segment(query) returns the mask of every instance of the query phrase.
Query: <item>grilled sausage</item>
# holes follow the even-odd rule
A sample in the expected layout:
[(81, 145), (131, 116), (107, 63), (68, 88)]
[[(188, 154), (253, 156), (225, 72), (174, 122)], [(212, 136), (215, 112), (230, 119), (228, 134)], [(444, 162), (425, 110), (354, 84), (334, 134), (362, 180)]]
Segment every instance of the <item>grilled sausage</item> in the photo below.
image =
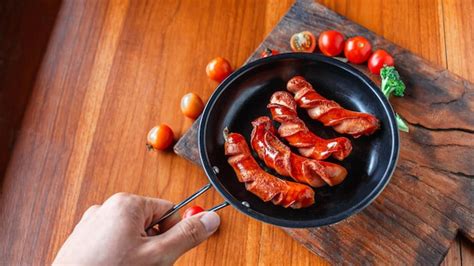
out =
[(258, 164), (252, 156), (246, 141), (242, 135), (235, 133), (231, 133), (226, 136), (225, 147), (225, 155), (228, 156), (228, 162), (234, 170), (239, 181), (245, 184), (246, 189), (264, 201), (272, 201), (273, 204), (296, 209), (308, 207), (314, 204), (314, 192), (309, 186), (280, 179), (264, 171)]
[(290, 148), (280, 141), (275, 135), (275, 129), (270, 118), (264, 116), (258, 118), (252, 122), (253, 128), (251, 139), (251, 145), (258, 155), (265, 163), (269, 167), (273, 168), (276, 172), (282, 175), (291, 177), (296, 181), (308, 184), (314, 187), (320, 187), (326, 184), (333, 186), (342, 182), (345, 178), (347, 174), (347, 170), (342, 166), (335, 164), (306, 158), (293, 153)]
[(372, 135), (380, 126), (380, 122), (376, 117), (370, 114), (352, 111), (345, 109), (334, 101), (325, 98), (315, 91), (311, 84), (302, 77), (301, 76), (297, 76), (288, 81), (287, 86), (288, 91), (292, 92), (297, 103), (300, 107), (306, 109), (310, 117), (321, 122), (326, 126), (331, 126), (336, 131), (343, 134), (349, 134), (356, 138), (365, 135)]
[(296, 109), (297, 108), (296, 103), (291, 94), (283, 91), (280, 91), (273, 94), (267, 107), (271, 111), (273, 119), (281, 124), (278, 130), (279, 136), (286, 139), (290, 145), (298, 148), (299, 153), (306, 157), (310, 157), (319, 160), (323, 160), (331, 156), (339, 160), (342, 160), (348, 156), (352, 150), (351, 142), (346, 137), (340, 137), (332, 139), (324, 139), (311, 132), (306, 126), (304, 122), (298, 117)]

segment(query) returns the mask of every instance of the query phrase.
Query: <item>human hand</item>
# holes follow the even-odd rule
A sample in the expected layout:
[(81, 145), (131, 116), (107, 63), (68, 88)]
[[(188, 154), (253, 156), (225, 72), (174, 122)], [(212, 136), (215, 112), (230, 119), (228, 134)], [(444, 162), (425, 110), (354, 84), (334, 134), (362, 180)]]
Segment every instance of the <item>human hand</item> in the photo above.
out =
[(85, 213), (57, 254), (53, 264), (117, 265), (119, 264), (132, 265), (171, 265), (184, 253), (205, 240), (216, 231), (220, 223), (220, 217), (214, 212), (203, 212), (183, 220), (176, 214), (172, 215), (159, 225), (159, 232), (155, 229), (144, 231), (151, 223), (157, 221), (174, 205), (170, 202), (165, 200), (144, 197), (123, 193), (118, 193), (106, 200), (103, 205), (96, 205), (89, 208)]

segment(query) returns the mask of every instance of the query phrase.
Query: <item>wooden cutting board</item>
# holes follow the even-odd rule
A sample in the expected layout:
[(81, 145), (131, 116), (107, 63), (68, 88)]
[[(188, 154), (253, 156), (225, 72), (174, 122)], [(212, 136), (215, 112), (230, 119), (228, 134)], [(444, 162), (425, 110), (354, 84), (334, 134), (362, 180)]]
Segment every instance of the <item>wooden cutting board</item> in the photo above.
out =
[[(291, 34), (308, 29), (316, 35), (327, 29), (339, 30), (347, 36), (361, 35), (367, 37), (375, 48), (382, 48), (394, 55), (397, 67), (408, 88), (405, 97), (391, 99), (394, 109), (406, 119), (410, 128), (410, 133), (401, 133), (401, 147), (398, 165), (390, 183), (379, 197), (368, 207), (360, 213), (334, 225), (317, 228), (295, 229), (282, 228), (291, 236), (313, 252), (333, 263), (344, 262), (354, 264), (379, 262), (432, 264), (441, 262), (458, 232), (463, 234), (472, 242), (474, 238), (474, 217), (473, 213), (474, 181), (474, 85), (442, 68), (436, 66), (405, 49), (394, 44), (359, 25), (310, 0), (302, 0), (296, 2), (275, 28), (250, 57), (247, 62), (257, 59), (265, 46), (284, 52), (290, 51), (289, 42)], [(179, 140), (174, 149), (177, 154), (199, 165), (197, 142), (198, 121), (196, 121), (188, 132)], [(369, 73), (365, 65), (356, 67), (380, 85), (380, 78)]]

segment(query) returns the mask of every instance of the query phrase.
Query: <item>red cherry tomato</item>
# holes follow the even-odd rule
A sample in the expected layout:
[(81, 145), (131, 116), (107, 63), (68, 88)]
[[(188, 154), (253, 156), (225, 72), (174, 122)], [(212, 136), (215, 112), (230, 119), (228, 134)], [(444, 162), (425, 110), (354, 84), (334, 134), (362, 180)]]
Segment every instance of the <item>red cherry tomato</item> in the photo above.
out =
[(174, 134), (171, 128), (165, 124), (161, 124), (161, 125), (153, 127), (149, 132), (147, 136), (147, 147), (150, 149), (163, 150), (169, 147), (172, 143), (174, 139)]
[(218, 82), (220, 82), (223, 80), (232, 73), (232, 68), (229, 62), (225, 59), (221, 57), (217, 57), (209, 62), (206, 68), (206, 72), (209, 78)]
[(321, 33), (318, 40), (318, 44), (319, 48), (324, 55), (329, 56), (336, 56), (340, 54), (343, 50), (344, 48), (344, 37), (340, 32), (332, 30), (328, 31), (326, 31)]
[(368, 60), (368, 57), (369, 59), (371, 53), (372, 47), (369, 41), (365, 38), (361, 36), (357, 36), (347, 40), (345, 44), (344, 53), (349, 62), (356, 64), (361, 64)]
[(269, 57), (270, 56), (279, 54), (280, 53), (276, 50), (274, 50), (267, 48), (261, 53), (261, 58)]
[(394, 60), (392, 56), (387, 52), (385, 50), (379, 49), (374, 52), (370, 57), (368, 63), (368, 67), (370, 71), (374, 74), (380, 74), (380, 69), (386, 65), (389, 66), (393, 66), (394, 64)]
[(290, 41), (290, 45), (293, 51), (296, 52), (305, 52), (310, 53), (314, 51), (316, 47), (316, 40), (314, 36), (311, 32), (307, 31), (303, 31), (295, 34), (291, 37)]
[(187, 208), (184, 212), (182, 216), (183, 219), (188, 218), (194, 215), (203, 211), (205, 210), (201, 207), (196, 205), (197, 206), (194, 206)]

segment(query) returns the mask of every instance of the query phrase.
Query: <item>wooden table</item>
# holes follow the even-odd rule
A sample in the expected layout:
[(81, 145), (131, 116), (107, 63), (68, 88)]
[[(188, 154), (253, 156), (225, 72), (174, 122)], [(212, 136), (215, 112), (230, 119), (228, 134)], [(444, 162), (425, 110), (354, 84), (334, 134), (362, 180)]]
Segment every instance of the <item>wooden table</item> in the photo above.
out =
[[(116, 192), (123, 191), (179, 201), (206, 183), (202, 170), (170, 152), (149, 154), (144, 147), (147, 130), (157, 123), (169, 123), (177, 135), (182, 134), (192, 123), (179, 113), (180, 96), (191, 90), (207, 99), (217, 85), (206, 78), (204, 70), (206, 63), (215, 56), (222, 55), (239, 67), (292, 4), (289, 0), (168, 1), (120, 0), (115, 1), (65, 0), (16, 1), (11, 0), (0, 3), (0, 161), (1, 186), (0, 203), (0, 262), (7, 264), (42, 264), (51, 262), (60, 246), (87, 207), (99, 203)], [(441, 0), (437, 1), (335, 1), (321, 1), (329, 7), (368, 28), (473, 82), (474, 72), (470, 66), (474, 55), (469, 49), (474, 45), (474, 33), (471, 16), (474, 6), (472, 1)], [(209, 240), (180, 259), (177, 264), (218, 265), (309, 265), (326, 263), (295, 242), (279, 229), (250, 219), (229, 207), (220, 212), (223, 221), (220, 231)], [(472, 264), (474, 255), (472, 244), (458, 239), (448, 254), (445, 264)], [(197, 204), (208, 207), (223, 201), (216, 192), (211, 191), (197, 200)]]

